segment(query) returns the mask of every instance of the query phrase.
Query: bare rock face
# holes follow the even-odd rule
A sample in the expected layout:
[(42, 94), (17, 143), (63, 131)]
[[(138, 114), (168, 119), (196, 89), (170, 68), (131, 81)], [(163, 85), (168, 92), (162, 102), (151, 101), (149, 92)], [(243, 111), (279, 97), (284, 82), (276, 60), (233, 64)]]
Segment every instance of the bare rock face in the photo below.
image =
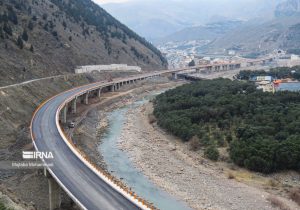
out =
[(132, 31), (90, 0), (79, 0), (75, 1), (59, 0), (45, 0), (41, 1), (37, 0), (1, 0), (0, 5), (0, 79), (1, 86), (31, 79), (73, 72), (75, 67), (79, 65), (109, 64), (114, 63), (121, 63), (141, 66), (143, 70), (154, 70), (165, 69), (167, 66), (167, 62), (160, 52), (151, 44)]
[(278, 5), (275, 12), (275, 16), (278, 17), (286, 17), (295, 16), (300, 17), (300, 0), (287, 0), (287, 1), (282, 3)]

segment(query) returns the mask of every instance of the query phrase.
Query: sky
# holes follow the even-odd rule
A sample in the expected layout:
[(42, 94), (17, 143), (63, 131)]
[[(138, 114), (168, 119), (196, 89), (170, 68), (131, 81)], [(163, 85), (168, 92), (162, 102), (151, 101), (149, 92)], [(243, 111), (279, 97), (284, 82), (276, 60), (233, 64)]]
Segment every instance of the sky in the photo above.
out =
[(100, 4), (115, 3), (120, 3), (128, 1), (131, 1), (129, 0), (93, 0), (94, 2)]

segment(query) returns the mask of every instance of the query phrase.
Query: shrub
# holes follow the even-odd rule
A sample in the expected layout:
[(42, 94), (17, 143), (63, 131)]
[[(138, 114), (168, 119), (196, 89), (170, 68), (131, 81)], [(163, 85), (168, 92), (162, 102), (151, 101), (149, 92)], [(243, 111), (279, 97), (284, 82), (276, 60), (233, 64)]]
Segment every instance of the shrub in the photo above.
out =
[(284, 203), (276, 197), (274, 196), (269, 196), (267, 199), (273, 206), (279, 208), (281, 210), (290, 210), (290, 208)]
[(233, 173), (231, 172), (229, 172), (227, 176), (229, 180), (230, 179), (235, 179), (235, 177)]
[(190, 150), (195, 151), (196, 151), (200, 149), (200, 141), (198, 137), (196, 136), (194, 136), (190, 139), (189, 144)]
[(206, 155), (204, 156), (211, 160), (216, 161), (219, 159), (219, 152), (216, 147), (215, 145), (212, 145), (206, 148), (204, 154)]
[(300, 205), (300, 188), (294, 188), (290, 190), (289, 195), (290, 198), (299, 205)]
[(149, 123), (152, 124), (156, 122), (156, 119), (154, 115), (153, 114), (149, 114), (148, 119)]

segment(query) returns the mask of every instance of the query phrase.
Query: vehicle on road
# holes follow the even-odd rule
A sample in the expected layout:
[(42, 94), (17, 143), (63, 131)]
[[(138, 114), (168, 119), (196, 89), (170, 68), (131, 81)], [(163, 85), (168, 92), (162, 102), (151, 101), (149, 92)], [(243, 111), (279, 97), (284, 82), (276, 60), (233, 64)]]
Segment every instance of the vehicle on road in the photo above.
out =
[(69, 122), (68, 127), (70, 128), (74, 128), (75, 126), (75, 122), (71, 121), (73, 122)]

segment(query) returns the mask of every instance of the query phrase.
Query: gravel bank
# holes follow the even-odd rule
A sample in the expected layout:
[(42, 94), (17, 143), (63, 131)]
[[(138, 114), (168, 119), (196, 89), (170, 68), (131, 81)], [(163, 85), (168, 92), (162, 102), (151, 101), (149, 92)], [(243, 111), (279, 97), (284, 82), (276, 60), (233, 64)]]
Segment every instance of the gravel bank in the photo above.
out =
[[(239, 182), (233, 179), (228, 179), (221, 169), (215, 166), (214, 163), (201, 158), (197, 153), (192, 154), (188, 150), (188, 146), (179, 140), (167, 135), (156, 126), (149, 123), (148, 116), (152, 111), (152, 105), (150, 103), (137, 109), (128, 111), (127, 116), (127, 121), (122, 130), (122, 136), (120, 137), (119, 144), (120, 149), (127, 151), (135, 166), (139, 169), (156, 184), (177, 198), (186, 201), (193, 209), (216, 209), (220, 210), (227, 209), (238, 210), (243, 209), (247, 209), (251, 210), (258, 209), (268, 210), (275, 209), (267, 199), (271, 195), (263, 190), (255, 188)], [(296, 205), (285, 198), (276, 197), (290, 207), (290, 209), (297, 209)]]

